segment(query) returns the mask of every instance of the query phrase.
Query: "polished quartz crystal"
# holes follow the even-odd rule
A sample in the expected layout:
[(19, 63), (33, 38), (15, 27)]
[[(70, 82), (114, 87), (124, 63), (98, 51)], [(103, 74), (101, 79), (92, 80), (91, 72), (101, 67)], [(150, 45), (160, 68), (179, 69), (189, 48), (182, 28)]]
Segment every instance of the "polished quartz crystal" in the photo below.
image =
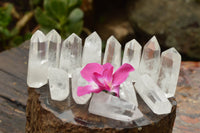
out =
[(112, 36), (107, 40), (105, 53), (104, 57), (103, 64), (107, 63), (111, 63), (114, 67), (114, 70), (117, 70), (121, 65), (121, 45), (114, 36)]
[(165, 95), (165, 94), (157, 85), (154, 81), (149, 75), (145, 74), (140, 77), (139, 78), (135, 84), (135, 86), (136, 90), (144, 101), (149, 107), (153, 112), (159, 115), (163, 114), (167, 114), (171, 112), (172, 105), (171, 104)]
[(147, 74), (155, 81), (157, 81), (159, 71), (160, 59), (160, 47), (157, 40), (155, 36), (151, 38), (144, 47), (143, 50), (141, 61), (139, 68), (140, 70), (140, 74)]
[(180, 69), (181, 61), (181, 57), (180, 55), (175, 48), (171, 48), (167, 50), (163, 52), (162, 53), (161, 58), (161, 62), (159, 75), (157, 83), (160, 88), (164, 91), (167, 97), (173, 97), (175, 93), (178, 80), (179, 73)]
[(82, 65), (83, 67), (89, 63), (97, 63), (101, 64), (102, 48), (102, 42), (100, 37), (99, 36), (96, 32), (94, 32), (86, 38), (83, 50), (82, 61)]
[(68, 72), (70, 78), (71, 76), (71, 75), (76, 68), (81, 67), (82, 59), (82, 42), (81, 38), (80, 38), (75, 34), (74, 33), (72, 34), (63, 42), (61, 51), (60, 62), (60, 68), (66, 71), (67, 72)]
[(126, 63), (130, 64), (134, 67), (135, 71), (131, 72), (129, 75), (129, 76), (128, 80), (136, 82), (135, 81), (137, 80), (138, 74), (138, 70), (141, 57), (141, 50), (142, 48), (140, 44), (134, 39), (132, 40), (127, 43), (126, 43), (124, 52), (122, 64)]
[(52, 30), (46, 35), (48, 43), (48, 61), (49, 67), (58, 67), (59, 65), (60, 48), (61, 46), (61, 38), (59, 34), (53, 29), (54, 30)]
[(84, 95), (79, 97), (78, 95), (77, 97), (77, 87), (79, 86), (83, 86), (88, 85), (88, 82), (84, 79), (82, 77), (80, 73), (81, 69), (82, 68), (77, 68), (72, 75), (72, 96), (74, 100), (77, 104), (86, 104), (89, 100), (90, 99), (92, 94), (91, 93), (89, 94)]
[(132, 82), (130, 81), (127, 81), (123, 82), (120, 86), (120, 98), (125, 100), (129, 102), (130, 103), (134, 104), (134, 105), (138, 106), (137, 98), (136, 95), (134, 87)]
[(121, 99), (117, 97), (104, 92), (99, 92), (101, 93), (97, 93), (93, 94), (92, 98), (90, 102), (89, 108), (89, 112), (93, 114), (109, 118), (122, 121), (130, 121), (138, 119), (142, 117), (143, 115), (137, 107), (137, 106), (133, 104)]
[(49, 81), (49, 85), (51, 98), (52, 100), (61, 101), (65, 100), (68, 96), (70, 91), (69, 90), (69, 78), (67, 72), (61, 69), (57, 68), (49, 68), (48, 77)]
[(38, 88), (39, 88), (47, 83), (48, 64), (48, 46), (46, 36), (39, 30), (35, 32), (31, 38), (30, 42), (29, 55), (28, 66), (27, 83), (29, 87)]

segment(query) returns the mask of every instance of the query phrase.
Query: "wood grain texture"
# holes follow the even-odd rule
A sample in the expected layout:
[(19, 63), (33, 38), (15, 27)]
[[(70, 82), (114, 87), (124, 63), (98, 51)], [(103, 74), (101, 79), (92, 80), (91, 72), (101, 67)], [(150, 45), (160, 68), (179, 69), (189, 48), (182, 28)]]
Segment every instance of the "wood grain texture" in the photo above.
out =
[(22, 45), (19, 47), (8, 50), (1, 53), (0, 54), (0, 132), (3, 133), (24, 133), (25, 131), (26, 117), (25, 118), (26, 104), (28, 94), (27, 91), (26, 78), (28, 51), (28, 42), (25, 43), (27, 44)]

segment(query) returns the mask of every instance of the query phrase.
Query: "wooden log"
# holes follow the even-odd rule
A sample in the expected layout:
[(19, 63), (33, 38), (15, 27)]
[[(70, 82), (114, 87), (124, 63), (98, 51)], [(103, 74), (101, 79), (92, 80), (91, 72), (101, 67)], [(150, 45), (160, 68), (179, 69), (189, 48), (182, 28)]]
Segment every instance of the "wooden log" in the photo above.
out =
[(161, 115), (157, 115), (152, 112), (140, 97), (138, 94), (137, 96), (139, 104), (139, 108), (145, 116), (133, 122), (126, 122), (118, 121), (111, 119), (94, 115), (89, 113), (88, 110), (89, 103), (85, 105), (77, 105), (73, 99), (71, 95), (65, 100), (61, 102), (53, 101), (50, 97), (48, 84), (38, 89), (28, 88), (28, 94), (29, 94), (27, 103), (26, 114), (27, 117), (26, 130), (27, 133), (59, 133), (73, 132), (77, 133), (84, 132), (98, 133), (102, 132), (111, 133), (116, 132), (145, 133), (171, 133), (173, 128), (174, 121), (176, 116), (176, 102), (174, 98), (169, 99), (173, 106), (172, 110), (170, 114)]

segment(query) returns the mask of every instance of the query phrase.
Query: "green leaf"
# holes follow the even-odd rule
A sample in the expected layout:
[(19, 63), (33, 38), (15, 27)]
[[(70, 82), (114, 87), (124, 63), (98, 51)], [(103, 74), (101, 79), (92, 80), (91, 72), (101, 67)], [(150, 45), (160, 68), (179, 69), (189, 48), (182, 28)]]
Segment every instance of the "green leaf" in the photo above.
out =
[(69, 24), (68, 28), (68, 32), (73, 33), (75, 33), (79, 35), (81, 33), (83, 25), (83, 21), (79, 21), (79, 22)]
[(6, 6), (2, 7), (0, 7), (0, 26), (4, 27), (5, 28), (9, 25), (12, 20), (11, 14), (12, 8), (13, 10), (13, 5), (11, 4), (7, 4)]
[(45, 0), (45, 5), (44, 3), (45, 11), (46, 9), (48, 15), (49, 15), (53, 18), (57, 20), (62, 20), (64, 16), (65, 18), (68, 10), (66, 1), (67, 0)]
[(57, 21), (55, 21), (50, 17), (45, 13), (47, 12), (43, 12), (40, 8), (37, 8), (35, 11), (35, 17), (38, 23), (43, 27), (47, 27), (51, 29), (55, 28), (57, 23), (55, 22)]
[(83, 13), (81, 9), (77, 8), (75, 9), (70, 13), (69, 17), (69, 21), (72, 22), (76, 22), (80, 21), (83, 17), (84, 14)]
[(68, 7), (71, 8), (72, 6), (72, 8), (76, 6), (76, 7), (81, 5), (81, 0), (69, 0), (69, 4)]

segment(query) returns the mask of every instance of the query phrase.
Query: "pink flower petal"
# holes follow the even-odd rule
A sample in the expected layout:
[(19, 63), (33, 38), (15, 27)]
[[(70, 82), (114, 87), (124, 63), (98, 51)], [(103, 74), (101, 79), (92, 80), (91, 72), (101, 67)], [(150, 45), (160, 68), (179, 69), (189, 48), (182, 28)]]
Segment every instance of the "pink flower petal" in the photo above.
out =
[(95, 72), (94, 74), (93, 72), (92, 80), (100, 87), (104, 87), (104, 85), (103, 78), (101, 74)]
[(103, 65), (103, 68), (106, 69), (111, 69), (113, 66), (109, 63), (107, 63)]
[(130, 64), (124, 63), (126, 64), (123, 64), (120, 68), (119, 67), (113, 75), (113, 79), (112, 82), (113, 86), (117, 86), (124, 82), (127, 78), (129, 76), (129, 72), (134, 71), (134, 69)]
[(113, 67), (112, 65), (109, 69), (105, 69), (103, 72), (103, 77), (107, 82), (111, 83), (112, 81)]
[(103, 66), (99, 65), (101, 64), (95, 63), (90, 63), (86, 65), (81, 71), (81, 76), (86, 80), (89, 82), (93, 81), (92, 80), (92, 77), (94, 72), (101, 74), (103, 71)]
[(98, 93), (102, 91), (102, 88), (95, 89), (91, 86), (93, 85), (85, 85), (87, 86), (82, 86), (84, 87), (80, 86), (78, 87), (77, 90), (77, 94), (78, 96), (82, 96), (86, 94), (88, 94), (92, 92), (94, 93)]

